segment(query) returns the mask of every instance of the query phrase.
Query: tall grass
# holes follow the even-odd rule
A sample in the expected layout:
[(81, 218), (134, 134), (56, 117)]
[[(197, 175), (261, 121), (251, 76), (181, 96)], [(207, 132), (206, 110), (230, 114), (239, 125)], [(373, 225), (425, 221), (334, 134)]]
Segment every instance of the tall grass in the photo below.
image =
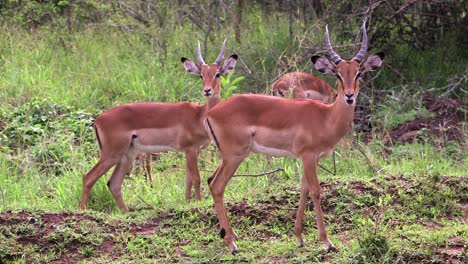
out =
[[(97, 161), (97, 147), (84, 148), (75, 146), (70, 148), (72, 157), (66, 165), (48, 167), (32, 160), (28, 149), (13, 156), (0, 153), (0, 211), (22, 209), (73, 210), (77, 209), (81, 193), (82, 177)], [(392, 156), (388, 159), (376, 154), (371, 157), (382, 170), (377, 175), (369, 166), (361, 154), (355, 150), (346, 150), (346, 155), (338, 154), (337, 161), (337, 174), (334, 176), (319, 169), (319, 179), (326, 182), (355, 180), (366, 181), (391, 175), (447, 175), (464, 177), (468, 166), (465, 159), (459, 162), (449, 155), (427, 144), (414, 144), (405, 146), (396, 147)], [(186, 204), (183, 197), (185, 185), (185, 160), (182, 154), (172, 152), (163, 155), (154, 165), (155, 182), (152, 187), (145, 181), (142, 168), (135, 167), (132, 174), (125, 179), (123, 188), (124, 198), (131, 208), (150, 207), (176, 208), (187, 206), (205, 206), (212, 203), (206, 181), (218, 164), (218, 157), (212, 146), (203, 151), (199, 162), (202, 178), (203, 202)], [(239, 176), (232, 179), (226, 190), (226, 200), (231, 201), (239, 201), (243, 199), (255, 199), (264, 197), (266, 192), (280, 192), (284, 185), (299, 186), (302, 172), (299, 160), (288, 158), (274, 158), (268, 166), (263, 155), (251, 155), (240, 167), (236, 174), (252, 174), (252, 176)], [(104, 176), (97, 182), (92, 191), (89, 204), (89, 208), (99, 211), (120, 213), (106, 185), (109, 176)], [(283, 168), (283, 172), (255, 177), (258, 173), (269, 171), (278, 167)], [(331, 158), (325, 158), (319, 163), (328, 169), (333, 166)]]
[[(164, 62), (161, 55), (156, 52), (140, 37), (116, 31), (100, 30), (93, 29), (64, 36), (59, 33), (47, 34), (27, 34), (16, 31), (4, 33), (0, 43), (2, 53), (0, 95), (0, 101), (16, 106), (35, 98), (49, 98), (57, 102), (88, 110), (103, 109), (126, 102), (137, 101), (167, 101), (171, 102), (183, 100), (202, 101), (199, 79), (185, 73), (179, 58), (184, 57), (195, 59), (196, 42), (187, 42), (182, 32), (178, 35), (171, 36), (171, 47)], [(209, 50), (204, 56), (210, 61), (219, 51), (219, 47), (210, 45)]]

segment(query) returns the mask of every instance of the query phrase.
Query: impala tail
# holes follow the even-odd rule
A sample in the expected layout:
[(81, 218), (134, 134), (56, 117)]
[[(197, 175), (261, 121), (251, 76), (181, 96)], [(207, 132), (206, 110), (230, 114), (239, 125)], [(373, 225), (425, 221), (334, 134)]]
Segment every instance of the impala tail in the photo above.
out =
[(95, 123), (93, 121), (93, 127), (96, 137), (99, 147), (100, 150), (102, 150), (102, 145), (99, 134), (98, 130)]

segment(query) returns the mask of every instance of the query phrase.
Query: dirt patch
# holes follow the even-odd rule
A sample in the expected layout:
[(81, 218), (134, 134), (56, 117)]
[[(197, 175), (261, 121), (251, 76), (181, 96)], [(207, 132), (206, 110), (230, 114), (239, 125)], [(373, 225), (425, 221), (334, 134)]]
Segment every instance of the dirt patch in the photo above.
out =
[(104, 240), (97, 251), (100, 253), (98, 254), (105, 254), (110, 255), (113, 251), (116, 245), (116, 242), (109, 240)]
[(144, 223), (137, 224), (133, 223), (130, 224), (130, 232), (134, 235), (151, 235), (153, 234), (161, 227), (160, 222), (165, 219), (169, 219), (171, 215), (167, 215), (166, 214), (159, 216)]
[(423, 93), (423, 104), (426, 109), (436, 114), (436, 116), (431, 118), (419, 118), (407, 122), (396, 127), (391, 130), (389, 136), (385, 141), (385, 145), (391, 145), (395, 142), (412, 143), (423, 137), (424, 133), (428, 133), (429, 135), (444, 139), (448, 141), (455, 141), (462, 143), (464, 139), (464, 134), (461, 128), (461, 123), (466, 120), (466, 114), (468, 110), (468, 103), (458, 100), (435, 96), (430, 93)]
[(446, 259), (451, 259), (456, 261), (462, 258), (462, 254), (463, 255), (468, 253), (468, 247), (463, 242), (463, 238), (459, 237), (449, 238), (447, 245), (443, 247), (438, 247), (437, 252), (445, 256)]
[(276, 197), (272, 196), (269, 202), (263, 201), (255, 204), (255, 206), (251, 206), (245, 198), (239, 203), (228, 203), (227, 208), (231, 214), (236, 216), (238, 222), (239, 217), (247, 217), (252, 220), (255, 224), (266, 223), (271, 219), (273, 213), (280, 209), (284, 205), (285, 197)]

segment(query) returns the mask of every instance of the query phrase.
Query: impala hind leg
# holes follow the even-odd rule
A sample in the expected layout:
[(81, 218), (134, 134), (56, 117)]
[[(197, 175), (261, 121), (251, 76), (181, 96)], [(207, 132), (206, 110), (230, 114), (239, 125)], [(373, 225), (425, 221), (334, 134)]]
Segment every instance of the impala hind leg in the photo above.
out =
[(185, 152), (186, 160), (186, 179), (185, 177), (186, 190), (185, 197), (186, 201), (190, 201), (191, 197), (191, 193), (192, 187), (192, 185), (195, 191), (196, 200), (200, 201), (201, 199), (200, 182), (200, 176), (198, 166), (198, 151), (196, 150), (188, 150)]
[(228, 246), (233, 254), (238, 253), (238, 249), (234, 242), (238, 238), (232, 227), (227, 216), (226, 209), (224, 205), (224, 194), (225, 188), (229, 181), (232, 177), (238, 167), (245, 157), (243, 156), (237, 156), (230, 159), (223, 159), (223, 160), (215, 173), (218, 174), (211, 176), (213, 177), (210, 184), (210, 190), (213, 197), (215, 210), (219, 221), (220, 227), (220, 236)]
[[(310, 192), (312, 199), (316, 216), (316, 220), (319, 237), (329, 251), (337, 251), (336, 247), (332, 243), (329, 239), (327, 235), (325, 226), (323, 218), (323, 212), (321, 208), (320, 193), (320, 186), (318, 180), (317, 173), (317, 169), (318, 159), (316, 155), (310, 154), (302, 155), (303, 171), (303, 176)], [(305, 206), (304, 206), (301, 213), (303, 216), (304, 212)], [(301, 195), (302, 197), (302, 190)]]
[(80, 208), (82, 210), (84, 210), (88, 201), (91, 190), (96, 181), (103, 175), (113, 166), (119, 161), (116, 159), (100, 159), (96, 165), (86, 174), (84, 175), (83, 180), (82, 199), (81, 197)]
[(116, 202), (120, 209), (124, 212), (128, 212), (128, 208), (125, 204), (123, 200), (122, 193), (122, 185), (124, 176), (130, 173), (134, 159), (136, 158), (136, 155), (127, 154), (122, 157), (120, 161), (115, 168), (113, 172), (111, 177), (108, 182), (108, 187), (112, 194)]

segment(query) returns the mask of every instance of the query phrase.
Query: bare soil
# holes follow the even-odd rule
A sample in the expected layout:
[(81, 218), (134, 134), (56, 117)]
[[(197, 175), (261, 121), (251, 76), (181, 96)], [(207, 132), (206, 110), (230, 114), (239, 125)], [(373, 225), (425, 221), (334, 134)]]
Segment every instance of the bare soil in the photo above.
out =
[[(461, 144), (464, 144), (465, 136), (462, 127), (462, 123), (466, 122), (468, 110), (468, 103), (461, 100), (450, 99), (450, 98), (434, 96), (433, 94), (427, 92), (423, 94), (423, 103), (425, 108), (431, 112), (435, 113), (435, 117), (425, 118), (418, 118), (406, 122), (391, 129), (388, 135), (385, 139), (385, 145), (390, 146), (397, 142), (404, 143), (412, 143), (416, 141), (423, 140), (425, 135), (433, 137), (441, 138), (447, 141), (455, 141)], [(358, 130), (361, 127), (367, 127), (362, 125), (357, 127), (358, 131), (365, 132), (364, 141), (369, 142), (373, 136), (364, 129)], [(360, 120), (355, 120), (356, 125), (364, 122), (358, 118)]]
[(429, 93), (425, 93), (423, 96), (423, 102), (426, 109), (436, 114), (436, 116), (431, 118), (419, 118), (407, 122), (395, 128), (390, 131), (390, 140), (393, 142), (397, 142), (412, 143), (417, 140), (422, 130), (428, 131), (430, 135), (450, 141), (454, 141), (463, 142), (464, 136), (463, 132), (461, 128), (461, 123), (466, 120), (466, 114), (468, 111), (468, 104), (462, 101), (441, 97), (437, 97)]

